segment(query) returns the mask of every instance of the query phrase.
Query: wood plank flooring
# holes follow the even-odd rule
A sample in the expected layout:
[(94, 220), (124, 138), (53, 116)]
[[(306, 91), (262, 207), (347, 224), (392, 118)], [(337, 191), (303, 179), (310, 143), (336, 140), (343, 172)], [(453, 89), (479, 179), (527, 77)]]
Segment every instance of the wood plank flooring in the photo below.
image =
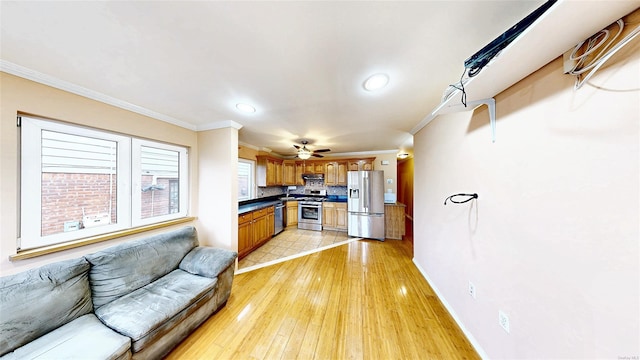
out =
[(412, 262), (411, 242), (390, 240), (384, 241), (360, 240), (295, 259), (237, 275), (227, 305), (203, 324), (168, 355), (167, 359), (478, 359), (478, 356)]

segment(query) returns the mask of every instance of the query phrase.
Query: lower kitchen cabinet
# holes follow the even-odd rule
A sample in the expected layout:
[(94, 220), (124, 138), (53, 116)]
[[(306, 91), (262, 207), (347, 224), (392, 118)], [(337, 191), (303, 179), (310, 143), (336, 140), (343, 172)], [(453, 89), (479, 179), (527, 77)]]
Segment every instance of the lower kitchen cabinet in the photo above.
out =
[(293, 226), (297, 226), (298, 222), (298, 201), (287, 201), (286, 204), (286, 227)]
[(348, 227), (348, 222), (347, 203), (335, 203), (336, 205), (336, 227), (338, 230), (347, 231)]
[(245, 256), (249, 253), (252, 247), (253, 241), (253, 224), (252, 213), (247, 213), (245, 214), (239, 215), (238, 222), (238, 256), (241, 258)]
[(238, 222), (238, 257), (242, 258), (247, 255), (256, 248), (262, 245), (272, 237), (274, 230), (274, 209), (272, 205), (270, 207), (239, 215)]
[(330, 230), (347, 231), (347, 204), (338, 202), (323, 202), (323, 229)]
[(402, 239), (402, 236), (405, 235), (405, 211), (406, 205), (397, 202), (393, 204), (385, 204), (385, 238), (390, 239)]

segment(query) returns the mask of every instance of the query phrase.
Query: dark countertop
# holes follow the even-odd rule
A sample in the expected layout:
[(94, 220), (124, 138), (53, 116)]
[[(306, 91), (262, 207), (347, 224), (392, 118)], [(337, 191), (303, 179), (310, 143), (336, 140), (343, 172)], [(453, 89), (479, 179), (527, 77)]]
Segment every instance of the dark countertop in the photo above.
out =
[(328, 195), (326, 201), (329, 202), (347, 202), (347, 195)]
[[(260, 199), (255, 199), (239, 203), (238, 215), (272, 206), (282, 202), (286, 203), (288, 201), (297, 201), (300, 196), (291, 196), (288, 198), (285, 196), (280, 195), (276, 196), (267, 197)], [(325, 201), (330, 202), (347, 202), (347, 195), (328, 195)]]
[(255, 202), (249, 204), (239, 205), (238, 211), (238, 215), (242, 215), (242, 214), (261, 209), (268, 207), (273, 206), (282, 202), (283, 201), (277, 200), (267, 200), (263, 201)]

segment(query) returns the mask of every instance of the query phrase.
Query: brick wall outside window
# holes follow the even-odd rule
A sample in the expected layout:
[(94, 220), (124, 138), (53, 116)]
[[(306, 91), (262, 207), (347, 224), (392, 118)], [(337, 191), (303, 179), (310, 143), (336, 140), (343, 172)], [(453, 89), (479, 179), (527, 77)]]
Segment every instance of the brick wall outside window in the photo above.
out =
[(78, 221), (82, 225), (83, 214), (88, 215), (109, 214), (109, 205), (110, 187), (112, 188), (111, 211), (111, 222), (116, 223), (116, 183), (115, 178), (110, 182), (110, 174), (87, 174), (65, 173), (42, 173), (42, 225), (41, 232), (43, 236), (64, 232), (65, 221)]
[[(65, 232), (65, 222), (79, 222), (81, 229), (83, 225), (83, 209), (86, 216), (96, 216), (102, 214), (107, 214), (111, 211), (111, 223), (115, 223), (117, 219), (116, 208), (116, 185), (115, 176), (111, 180), (109, 174), (46, 173), (42, 173), (42, 222), (41, 235), (45, 236)], [(141, 218), (147, 218), (177, 212), (170, 204), (171, 191), (170, 184), (171, 178), (157, 178), (155, 187), (141, 192)], [(147, 175), (142, 178), (141, 189), (152, 186), (153, 176)], [(110, 187), (111, 189), (111, 210), (109, 207)]]

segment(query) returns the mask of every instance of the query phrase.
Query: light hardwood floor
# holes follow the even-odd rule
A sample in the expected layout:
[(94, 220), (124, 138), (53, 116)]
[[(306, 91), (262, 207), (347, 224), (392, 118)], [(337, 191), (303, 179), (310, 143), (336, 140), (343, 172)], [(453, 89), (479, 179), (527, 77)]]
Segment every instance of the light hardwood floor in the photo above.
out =
[(208, 320), (178, 346), (166, 359), (475, 359), (479, 357), (411, 261), (411, 243), (407, 241), (386, 241), (360, 240), (281, 263), (240, 274), (235, 277), (231, 295), (226, 306)]

